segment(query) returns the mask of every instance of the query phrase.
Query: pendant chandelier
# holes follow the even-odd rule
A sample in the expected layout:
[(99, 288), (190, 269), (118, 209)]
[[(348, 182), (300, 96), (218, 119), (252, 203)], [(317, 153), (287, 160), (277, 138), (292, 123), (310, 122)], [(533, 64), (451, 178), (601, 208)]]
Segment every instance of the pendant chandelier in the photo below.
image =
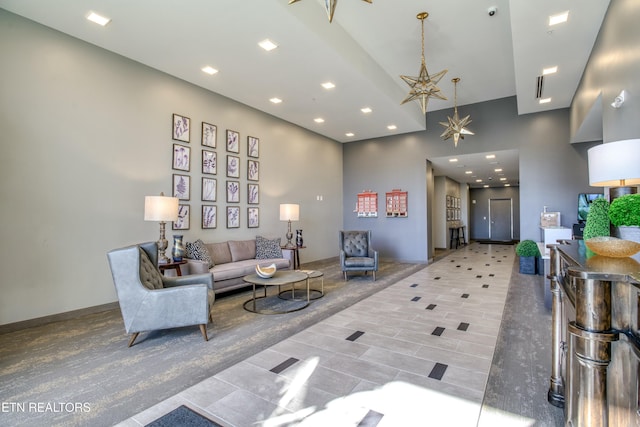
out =
[(453, 137), (454, 141), (454, 146), (457, 147), (458, 141), (460, 139), (464, 139), (464, 135), (473, 135), (475, 134), (464, 127), (471, 123), (470, 116), (468, 115), (460, 120), (458, 115), (457, 104), (457, 84), (461, 79), (456, 77), (452, 79), (454, 86), (454, 113), (453, 118), (447, 117), (449, 122), (441, 122), (439, 123), (447, 129), (440, 136), (446, 140)]
[(428, 99), (432, 97), (443, 100), (447, 99), (436, 85), (443, 76), (447, 73), (446, 69), (430, 76), (426, 68), (424, 52), (424, 20), (430, 15), (426, 12), (421, 12), (416, 16), (422, 23), (422, 50), (421, 65), (418, 77), (400, 75), (401, 79), (405, 81), (411, 88), (407, 97), (400, 103), (403, 104), (415, 100), (419, 102), (421, 107), (422, 113), (426, 115)]
[[(325, 0), (324, 2), (328, 18), (330, 23), (332, 22), (335, 10), (337, 6), (337, 1), (339, 0)], [(292, 4), (297, 2), (300, 0), (289, 0), (288, 4)], [(372, 0), (362, 0), (368, 3), (372, 3)]]

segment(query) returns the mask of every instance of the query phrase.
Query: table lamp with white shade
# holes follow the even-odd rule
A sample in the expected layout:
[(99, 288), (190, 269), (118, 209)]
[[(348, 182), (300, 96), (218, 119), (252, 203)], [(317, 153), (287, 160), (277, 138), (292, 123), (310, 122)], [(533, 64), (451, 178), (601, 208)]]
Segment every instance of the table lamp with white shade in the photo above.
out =
[(296, 247), (296, 245), (292, 243), (293, 234), (291, 228), (291, 222), (299, 220), (299, 204), (280, 204), (280, 221), (288, 221), (288, 227), (286, 236), (287, 242), (285, 248), (291, 249)]
[(170, 259), (164, 254), (168, 246), (168, 242), (165, 236), (165, 221), (176, 221), (178, 218), (178, 206), (179, 202), (178, 198), (165, 196), (163, 192), (158, 196), (145, 196), (144, 221), (160, 221), (160, 236), (157, 242), (158, 248), (158, 264), (164, 264), (169, 263)]
[(593, 147), (588, 152), (589, 185), (596, 187), (611, 187), (609, 191), (610, 197), (610, 201), (625, 194), (637, 193), (637, 186), (640, 185), (640, 139), (629, 139), (606, 143)]

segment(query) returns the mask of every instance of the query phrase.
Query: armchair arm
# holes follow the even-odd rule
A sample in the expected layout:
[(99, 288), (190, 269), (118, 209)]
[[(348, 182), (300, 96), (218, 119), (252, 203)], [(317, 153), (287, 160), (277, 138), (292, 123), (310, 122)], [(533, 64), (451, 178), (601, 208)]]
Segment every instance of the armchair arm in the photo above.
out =
[(213, 289), (213, 281), (214, 281), (212, 273), (206, 273), (202, 274), (194, 274), (186, 276), (170, 277), (162, 277), (164, 287), (169, 288), (183, 286), (187, 285), (202, 284), (206, 285), (208, 289)]

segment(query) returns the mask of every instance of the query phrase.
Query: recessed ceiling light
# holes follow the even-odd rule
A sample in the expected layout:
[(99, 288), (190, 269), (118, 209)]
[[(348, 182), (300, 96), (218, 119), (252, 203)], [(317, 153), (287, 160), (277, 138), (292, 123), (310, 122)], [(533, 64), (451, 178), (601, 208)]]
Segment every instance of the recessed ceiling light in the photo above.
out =
[(345, 134), (347, 137), (351, 137), (355, 136), (355, 134), (351, 132), (349, 132)]
[(210, 66), (206, 66), (201, 69), (201, 70), (206, 73), (210, 75), (214, 75), (214, 74), (218, 73), (218, 70)]
[(387, 128), (389, 130), (393, 130), (397, 129), (397, 126), (395, 125), (388, 125)]
[(484, 156), (488, 159), (492, 159), (496, 157), (495, 154), (491, 154)]
[(266, 51), (270, 51), (278, 47), (278, 45), (268, 39), (266, 39), (258, 43), (260, 47), (264, 49)]
[(557, 72), (558, 68), (557, 66), (553, 66), (553, 67), (544, 68), (542, 74), (545, 75), (552, 74)]
[(328, 90), (328, 89), (332, 89), (335, 88), (335, 84), (334, 84), (331, 82), (326, 82), (321, 84), (322, 87)]
[(465, 171), (465, 174), (471, 174), (474, 172), (470, 171)]
[(544, 98), (539, 100), (539, 104), (543, 104), (552, 102), (551, 101), (551, 98)]
[(508, 184), (504, 184), (505, 187), (510, 187), (511, 185), (507, 183)]
[(566, 22), (568, 19), (569, 10), (559, 14), (549, 16), (549, 26), (551, 26)]
[(477, 179), (474, 181), (479, 183), (484, 181), (481, 179)]
[(489, 186), (490, 185), (487, 184), (483, 185), (483, 188), (489, 188)]
[(87, 19), (99, 25), (104, 26), (108, 24), (111, 20), (110, 18), (107, 18), (93, 12), (91, 12), (87, 17)]
[(504, 177), (503, 177), (499, 179), (501, 180), (499, 181), (505, 181), (508, 179)]
[(496, 172), (500, 172), (503, 170), (501, 168), (497, 168), (493, 170)]
[(453, 158), (449, 159), (449, 162), (456, 162), (459, 160), (456, 158)]
[(317, 123), (324, 123), (324, 119), (322, 118), (316, 118), (313, 120)]
[(270, 103), (271, 102), (275, 104), (278, 104), (282, 102), (282, 99), (275, 97), (274, 97), (270, 99)]
[(365, 107), (361, 109), (361, 112), (367, 114), (372, 112), (372, 109), (368, 107)]

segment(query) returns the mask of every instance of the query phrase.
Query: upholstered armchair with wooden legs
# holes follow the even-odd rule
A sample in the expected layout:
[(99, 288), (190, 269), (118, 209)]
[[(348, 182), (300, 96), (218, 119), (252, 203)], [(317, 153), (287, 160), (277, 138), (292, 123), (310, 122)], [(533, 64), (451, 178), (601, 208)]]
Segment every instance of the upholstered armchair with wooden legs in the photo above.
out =
[(174, 277), (166, 277), (160, 273), (157, 267), (157, 243), (151, 242), (113, 250), (107, 254), (124, 322), (126, 332), (132, 335), (128, 344), (130, 348), (140, 332), (195, 325), (199, 325), (204, 339), (208, 341), (206, 326), (212, 320), (211, 312), (215, 296), (213, 289), (213, 277), (211, 273)]
[(373, 279), (375, 282), (375, 275), (378, 268), (378, 252), (373, 249), (371, 239), (371, 230), (366, 231), (339, 231), (340, 265), (344, 275), (345, 282), (348, 278), (347, 273), (350, 271), (362, 271), (366, 272), (373, 271)]

